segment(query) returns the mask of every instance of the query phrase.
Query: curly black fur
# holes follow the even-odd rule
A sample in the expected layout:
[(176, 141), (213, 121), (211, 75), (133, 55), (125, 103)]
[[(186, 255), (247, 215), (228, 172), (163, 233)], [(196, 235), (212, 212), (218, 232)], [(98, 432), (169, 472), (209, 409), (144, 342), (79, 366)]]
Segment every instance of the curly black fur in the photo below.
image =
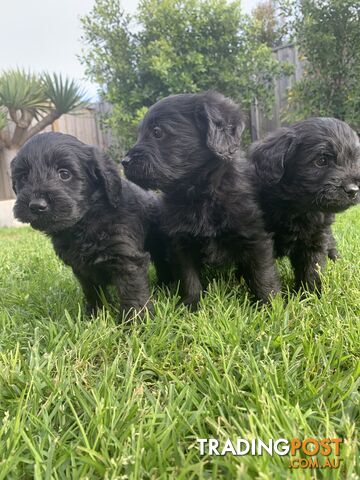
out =
[(145, 250), (150, 248), (161, 280), (167, 280), (167, 265), (164, 259), (164, 235), (160, 233), (157, 224), (161, 208), (161, 198), (153, 193), (147, 192), (119, 176), (115, 163), (95, 148), (84, 144), (72, 136), (58, 133), (43, 133), (35, 136), (22, 147), (11, 164), (13, 187), (17, 197), (14, 209), (15, 216), (22, 222), (30, 223), (32, 227), (45, 233), (51, 238), (55, 251), (66, 264), (71, 266), (83, 289), (89, 312), (102, 305), (100, 291), (106, 292), (106, 286), (112, 284), (116, 287), (122, 302), (122, 311), (127, 312), (131, 309), (140, 310), (144, 307), (151, 308), (148, 281), (148, 267), (150, 256)]
[(270, 295), (279, 290), (279, 283), (273, 262), (272, 240), (264, 229), (261, 211), (257, 204), (253, 183), (254, 169), (242, 156), (239, 148), (241, 135), (244, 125), (239, 108), (229, 99), (213, 91), (203, 94), (184, 94), (167, 97), (151, 107), (140, 126), (138, 141), (123, 160), (123, 165), (128, 178), (146, 188), (157, 188), (165, 192), (163, 225), (166, 233), (173, 239), (173, 250), (180, 273), (183, 300), (187, 305), (196, 306), (202, 290), (199, 273), (203, 263), (219, 265), (231, 262), (237, 265), (257, 299), (267, 301)]
[(319, 268), (323, 267), (327, 256), (335, 260), (338, 254), (331, 228), (336, 213), (344, 210), (360, 202), (360, 147), (358, 135), (345, 123), (333, 118), (310, 118), (286, 128), (282, 128), (268, 135), (264, 139), (253, 144), (250, 149), (250, 157), (256, 166), (261, 203), (268, 232), (274, 233), (275, 252), (279, 256), (289, 255), (295, 274), (295, 289), (307, 285), (308, 290), (320, 292), (321, 286), (319, 275)]

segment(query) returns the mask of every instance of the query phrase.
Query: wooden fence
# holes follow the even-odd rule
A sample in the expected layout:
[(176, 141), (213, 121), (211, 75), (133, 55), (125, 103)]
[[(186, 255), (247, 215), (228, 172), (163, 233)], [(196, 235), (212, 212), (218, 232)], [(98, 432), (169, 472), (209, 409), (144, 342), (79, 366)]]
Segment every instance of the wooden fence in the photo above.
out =
[(290, 76), (279, 78), (275, 84), (275, 99), (271, 114), (266, 116), (256, 102), (251, 109), (251, 126), (250, 124), (252, 141), (262, 137), (266, 133), (287, 124), (282, 119), (282, 115), (287, 105), (287, 92), (294, 84), (297, 81), (301, 78), (303, 69), (303, 62), (299, 59), (298, 50), (295, 45), (288, 45), (274, 49), (274, 54), (278, 61), (283, 62), (287, 62), (294, 65), (294, 73)]
[(109, 107), (104, 103), (99, 103), (85, 109), (76, 114), (67, 114), (63, 115), (44, 131), (52, 131), (70, 134), (76, 137), (81, 141), (87, 144), (96, 145), (104, 150), (108, 149), (111, 143), (111, 134), (106, 132), (101, 127), (101, 116), (108, 111)]

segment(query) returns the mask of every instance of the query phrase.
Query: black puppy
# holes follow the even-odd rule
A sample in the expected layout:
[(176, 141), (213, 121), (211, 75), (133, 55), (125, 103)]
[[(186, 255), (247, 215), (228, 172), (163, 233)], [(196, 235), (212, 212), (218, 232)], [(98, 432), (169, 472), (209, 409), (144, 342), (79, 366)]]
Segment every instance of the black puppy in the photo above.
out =
[(17, 198), (14, 208), (15, 217), (48, 235), (51, 239), (56, 252), (65, 263), (71, 266), (83, 289), (89, 313), (102, 305), (99, 289), (106, 291), (105, 287), (110, 284), (115, 285), (122, 302), (122, 311), (127, 312), (131, 309), (140, 310), (145, 307), (150, 308), (148, 278), (149, 253), (145, 251), (148, 244), (151, 249), (161, 277), (167, 276), (166, 263), (162, 258), (164, 254), (163, 235), (158, 232), (157, 223), (161, 206), (159, 197), (142, 189), (119, 176), (114, 162), (100, 151), (81, 142), (72, 136), (58, 133), (43, 133), (31, 138), (20, 150), (11, 165), (13, 185)]
[(271, 295), (279, 290), (279, 283), (273, 261), (272, 239), (264, 230), (261, 210), (257, 204), (253, 184), (254, 168), (242, 157), (239, 146), (244, 125), (239, 107), (223, 95), (213, 92), (201, 94), (183, 94), (167, 97), (151, 107), (141, 124), (137, 143), (122, 161), (127, 177), (143, 187), (160, 189), (165, 193), (163, 223), (165, 231), (173, 240), (173, 253), (179, 269), (183, 302), (194, 307), (198, 303), (202, 288), (199, 277), (200, 266), (205, 263), (218, 265), (231, 262), (237, 265), (256, 298), (265, 302)]
[(345, 123), (333, 118), (310, 118), (286, 128), (282, 128), (270, 134), (250, 147), (250, 157), (256, 166), (261, 202), (267, 229), (274, 234), (275, 251), (278, 256), (289, 255), (295, 274), (295, 289), (305, 284), (310, 291), (316, 290), (320, 293), (321, 283), (318, 269), (324, 266), (327, 255), (334, 260), (337, 256), (336, 243), (331, 231), (331, 225), (335, 218), (335, 213), (346, 209), (360, 202), (360, 147), (358, 135)]

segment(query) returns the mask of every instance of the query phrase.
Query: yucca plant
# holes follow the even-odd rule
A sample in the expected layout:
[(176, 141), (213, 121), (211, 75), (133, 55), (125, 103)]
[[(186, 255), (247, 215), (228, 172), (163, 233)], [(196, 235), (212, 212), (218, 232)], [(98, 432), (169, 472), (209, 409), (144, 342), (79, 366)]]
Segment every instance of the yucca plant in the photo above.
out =
[(42, 80), (47, 97), (52, 103), (56, 111), (60, 114), (68, 113), (70, 111), (73, 113), (86, 106), (85, 93), (74, 80), (70, 80), (54, 73), (52, 75), (45, 73)]
[[(16, 69), (3, 73), (0, 77), (0, 104), (3, 112), (7, 110), (10, 120), (16, 125), (11, 138), (7, 135), (3, 140), (6, 146), (10, 142), (14, 145), (21, 145), (21, 141), (23, 136), (33, 121), (40, 113), (45, 111), (47, 106), (45, 90), (38, 76), (24, 70)], [(2, 114), (4, 119), (5, 113)]]
[(1, 106), (0, 108), (0, 131), (6, 127), (7, 123), (7, 117), (5, 109), (4, 110)]
[(44, 73), (39, 81), (43, 90), (48, 105), (45, 110), (46, 114), (30, 129), (25, 134), (22, 140), (22, 144), (32, 136), (43, 130), (46, 126), (50, 125), (62, 115), (68, 113), (77, 113), (80, 109), (85, 107), (88, 103), (85, 97), (85, 93), (75, 81), (65, 77), (64, 79), (61, 75)]
[(46, 107), (46, 99), (45, 90), (39, 78), (36, 74), (19, 69), (4, 72), (0, 77), (0, 104), (6, 107), (10, 110), (25, 110), (32, 111), (42, 109)]
[[(40, 75), (20, 69), (13, 69), (0, 74), (0, 174), (4, 162), (6, 171), (11, 159), (19, 148), (30, 138), (41, 131), (64, 114), (76, 112), (87, 105), (84, 92), (75, 81), (57, 74), (44, 73)], [(9, 196), (11, 192), (10, 188), (4, 195)]]
[[(87, 105), (83, 91), (76, 82), (60, 75), (46, 73), (39, 75), (20, 69), (16, 69), (5, 72), (0, 75), (0, 106), (1, 110), (0, 131), (0, 139), (7, 148), (19, 147), (29, 138), (51, 124), (63, 114), (73, 112)], [(4, 117), (15, 124), (15, 128), (10, 138), (1, 132), (8, 122), (4, 122)]]

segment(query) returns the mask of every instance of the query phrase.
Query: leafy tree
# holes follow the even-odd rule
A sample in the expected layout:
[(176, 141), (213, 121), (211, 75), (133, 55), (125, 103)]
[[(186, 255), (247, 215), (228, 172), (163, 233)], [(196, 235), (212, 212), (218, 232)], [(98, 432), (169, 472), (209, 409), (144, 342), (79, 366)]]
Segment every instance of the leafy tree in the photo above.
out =
[(46, 73), (40, 76), (19, 69), (3, 72), (0, 76), (0, 167), (5, 162), (7, 169), (10, 161), (20, 147), (30, 138), (51, 124), (63, 114), (73, 112), (86, 105), (84, 94), (75, 81), (65, 78), (59, 75)]
[(251, 33), (251, 21), (241, 13), (240, 1), (212, 0), (142, 0), (134, 17), (125, 14), (119, 0), (97, 0), (90, 14), (82, 18), (85, 47), (82, 59), (86, 66), (88, 75), (101, 86), (102, 95), (114, 106), (108, 122), (120, 138), (126, 148), (133, 139), (136, 126), (148, 107), (162, 97), (171, 94), (183, 92), (195, 92), (211, 89), (216, 89), (232, 97), (247, 109), (256, 97), (265, 110), (270, 108), (273, 97), (273, 79), (284, 71), (283, 67), (275, 60), (268, 46), (254, 39)]
[(346, 121), (359, 130), (360, 126), (360, 6), (359, 0), (286, 0), (283, 4), (284, 10), (290, 19), (290, 26), (304, 60), (304, 70), (302, 78), (289, 93), (289, 101), (290, 109), (288, 119), (301, 119), (312, 115), (325, 116), (333, 116)]
[(251, 18), (252, 22), (252, 27), (254, 38), (258, 43), (263, 43), (272, 48), (278, 47), (287, 41), (286, 36), (287, 33), (284, 21), (279, 11), (278, 2), (274, 0), (264, 0), (256, 5), (252, 12)]

